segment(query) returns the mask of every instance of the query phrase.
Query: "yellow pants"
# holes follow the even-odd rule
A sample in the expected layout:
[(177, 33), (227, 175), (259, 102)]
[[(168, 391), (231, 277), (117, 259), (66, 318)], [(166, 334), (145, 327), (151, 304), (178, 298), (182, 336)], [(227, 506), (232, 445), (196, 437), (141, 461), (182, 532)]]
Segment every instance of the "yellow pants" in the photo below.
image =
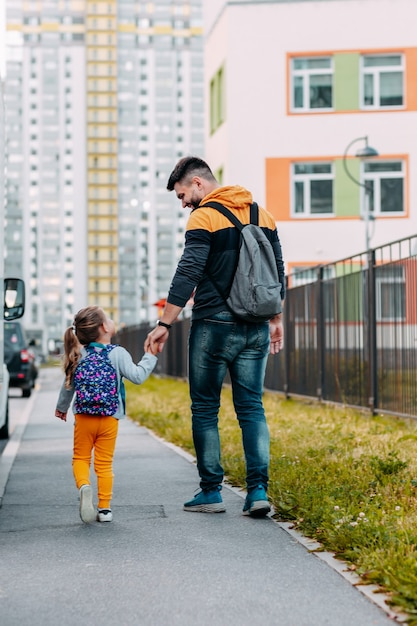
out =
[(109, 509), (112, 497), (113, 479), (113, 460), (118, 430), (118, 418), (104, 416), (97, 417), (80, 414), (75, 414), (73, 457), (72, 466), (77, 489), (86, 484), (90, 485), (90, 468), (93, 449), (94, 449), (94, 469), (97, 476), (98, 498), (98, 509)]

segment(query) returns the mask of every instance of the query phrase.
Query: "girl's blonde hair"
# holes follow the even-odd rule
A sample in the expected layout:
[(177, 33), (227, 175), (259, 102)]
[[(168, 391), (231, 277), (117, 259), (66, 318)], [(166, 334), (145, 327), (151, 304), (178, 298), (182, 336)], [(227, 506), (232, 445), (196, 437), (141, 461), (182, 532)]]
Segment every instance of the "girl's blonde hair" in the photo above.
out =
[(70, 387), (72, 377), (81, 355), (81, 346), (86, 346), (90, 343), (96, 341), (100, 334), (100, 327), (107, 320), (103, 310), (98, 306), (90, 306), (82, 309), (75, 315), (73, 325), (67, 328), (64, 335), (64, 358), (63, 367), (65, 374), (65, 384), (66, 388)]

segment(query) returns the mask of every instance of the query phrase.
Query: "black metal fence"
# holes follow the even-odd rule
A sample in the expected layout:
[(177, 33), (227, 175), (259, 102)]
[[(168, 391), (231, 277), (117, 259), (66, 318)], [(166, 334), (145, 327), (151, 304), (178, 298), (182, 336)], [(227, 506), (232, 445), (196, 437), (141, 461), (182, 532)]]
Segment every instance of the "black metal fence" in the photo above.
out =
[[(278, 356), (270, 357), (267, 368), (265, 388), (291, 395), (305, 396), (402, 416), (417, 417), (417, 234), (361, 254), (326, 265), (295, 272), (288, 277), (288, 288), (284, 311), (285, 348)], [(159, 360), (157, 372), (177, 377), (187, 377), (187, 341), (189, 320), (182, 320), (174, 325), (170, 338)], [(148, 325), (122, 329), (115, 340), (127, 348), (137, 358), (141, 357)]]

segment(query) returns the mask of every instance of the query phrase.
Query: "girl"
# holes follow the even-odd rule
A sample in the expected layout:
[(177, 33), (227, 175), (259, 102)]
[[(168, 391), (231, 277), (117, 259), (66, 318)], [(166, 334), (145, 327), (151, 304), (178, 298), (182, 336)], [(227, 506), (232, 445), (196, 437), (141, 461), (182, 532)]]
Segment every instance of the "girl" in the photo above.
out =
[[(111, 508), (113, 480), (113, 459), (118, 429), (118, 420), (125, 416), (123, 376), (135, 384), (142, 384), (153, 370), (157, 362), (157, 357), (148, 350), (138, 364), (134, 364), (130, 354), (122, 346), (110, 346), (111, 339), (115, 333), (115, 324), (99, 306), (89, 306), (79, 311), (75, 316), (73, 326), (66, 329), (64, 337), (64, 365), (65, 379), (61, 388), (54, 416), (66, 421), (67, 412), (75, 392), (76, 395), (73, 408), (75, 419), (73, 457), (72, 461), (74, 477), (80, 496), (80, 516), (83, 522), (90, 523), (96, 519), (100, 522), (111, 522), (113, 518)], [(90, 480), (90, 467), (93, 448), (94, 450), (94, 469), (97, 476), (98, 498), (97, 513), (93, 506), (93, 495)], [(96, 369), (95, 373), (97, 393), (89, 394), (86, 383), (92, 367)], [(103, 381), (112, 379), (114, 388), (103, 394)], [(116, 400), (113, 408), (106, 396), (113, 396), (112, 401)], [(99, 361), (108, 369), (99, 372)], [(114, 374), (108, 373), (109, 367)]]

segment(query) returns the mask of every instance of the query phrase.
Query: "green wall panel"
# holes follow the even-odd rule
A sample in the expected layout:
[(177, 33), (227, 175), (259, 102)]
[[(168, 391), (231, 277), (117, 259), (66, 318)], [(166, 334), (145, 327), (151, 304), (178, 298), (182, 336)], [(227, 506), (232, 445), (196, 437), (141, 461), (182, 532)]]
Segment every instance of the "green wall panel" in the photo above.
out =
[(363, 267), (359, 260), (356, 262), (351, 262), (347, 265), (344, 263), (335, 263), (335, 274), (336, 278), (341, 278), (345, 276), (351, 276), (349, 275), (360, 273), (363, 269)]
[(359, 110), (359, 69), (360, 55), (357, 53), (340, 53), (334, 55), (334, 107), (335, 111), (346, 111)]
[(363, 282), (363, 274), (360, 272), (356, 272), (349, 275), (346, 275), (337, 279), (337, 292), (339, 319), (339, 322), (361, 322), (363, 319), (363, 292), (362, 288)]
[[(334, 191), (335, 207), (335, 215), (339, 217), (356, 216), (360, 216), (360, 205), (361, 187), (349, 179), (345, 171), (343, 164), (343, 159), (335, 159), (334, 163), (335, 173)], [(347, 166), (351, 174), (355, 179), (360, 180), (360, 160), (357, 158), (349, 158), (347, 161)]]

